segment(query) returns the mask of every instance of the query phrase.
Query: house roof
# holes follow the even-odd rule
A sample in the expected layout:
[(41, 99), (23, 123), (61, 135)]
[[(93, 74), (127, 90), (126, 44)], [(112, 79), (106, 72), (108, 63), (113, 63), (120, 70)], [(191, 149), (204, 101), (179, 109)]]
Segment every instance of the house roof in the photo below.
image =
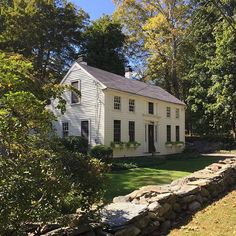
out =
[(158, 86), (152, 85), (139, 81), (131, 79), (128, 79), (122, 76), (112, 73), (93, 67), (80, 63), (78, 64), (91, 75), (108, 88), (125, 92), (131, 93), (133, 94), (147, 97), (164, 101), (182, 105), (186, 104), (160, 87)]

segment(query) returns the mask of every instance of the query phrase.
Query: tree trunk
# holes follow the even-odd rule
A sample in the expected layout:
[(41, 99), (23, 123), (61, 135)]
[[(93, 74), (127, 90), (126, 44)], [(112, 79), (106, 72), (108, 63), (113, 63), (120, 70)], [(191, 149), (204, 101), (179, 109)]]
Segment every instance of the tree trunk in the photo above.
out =
[(231, 127), (233, 135), (234, 140), (236, 140), (236, 122), (234, 118), (232, 118), (231, 121)]
[(172, 74), (171, 73), (172, 80), (172, 84), (174, 92), (174, 95), (178, 98), (180, 98), (179, 85), (179, 83), (177, 75), (177, 64), (176, 66), (177, 60), (177, 44), (175, 36), (173, 36), (172, 43), (173, 51), (172, 62), (172, 66), (171, 70)]

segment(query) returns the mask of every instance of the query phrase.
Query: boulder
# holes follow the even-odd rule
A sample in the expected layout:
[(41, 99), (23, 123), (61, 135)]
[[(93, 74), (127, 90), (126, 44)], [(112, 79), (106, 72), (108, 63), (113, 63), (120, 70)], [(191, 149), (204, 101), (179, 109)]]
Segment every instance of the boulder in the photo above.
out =
[(205, 188), (201, 188), (201, 189), (200, 193), (202, 197), (204, 197), (209, 198), (210, 196), (210, 195), (209, 191)]
[(150, 205), (149, 203), (148, 210), (152, 212), (155, 212), (162, 207), (161, 206), (158, 202), (152, 202)]
[(141, 231), (141, 230), (134, 226), (129, 226), (125, 228), (116, 232), (114, 235), (115, 236), (134, 236), (138, 235)]
[(181, 211), (181, 205), (179, 203), (175, 203), (173, 206), (173, 210), (178, 213), (182, 212)]
[(146, 227), (150, 222), (150, 218), (147, 214), (147, 216), (139, 218), (138, 220), (133, 223), (133, 225), (140, 229), (142, 229)]
[(196, 200), (196, 195), (190, 195), (183, 197), (181, 200), (182, 202), (187, 203), (194, 202), (192, 201)]
[(165, 233), (166, 233), (170, 230), (171, 226), (171, 221), (168, 220), (164, 222), (161, 224), (161, 231)]
[(101, 214), (102, 222), (109, 225), (113, 227), (115, 226), (119, 226), (123, 225), (128, 224), (132, 221), (136, 220), (138, 217), (142, 217), (146, 214), (147, 210), (147, 209), (146, 205), (143, 205), (139, 204), (139, 205), (128, 202), (127, 203), (121, 202), (123, 203), (112, 203), (106, 206), (101, 210)]
[(194, 212), (201, 208), (201, 204), (199, 202), (195, 201), (193, 202), (190, 204), (189, 203), (188, 209), (192, 212)]
[(167, 212), (171, 211), (171, 207), (172, 208), (170, 204), (166, 203), (159, 209), (158, 210), (157, 212), (158, 216), (164, 216)]
[(129, 202), (130, 198), (129, 196), (119, 196), (114, 198), (113, 199), (113, 203), (125, 202)]

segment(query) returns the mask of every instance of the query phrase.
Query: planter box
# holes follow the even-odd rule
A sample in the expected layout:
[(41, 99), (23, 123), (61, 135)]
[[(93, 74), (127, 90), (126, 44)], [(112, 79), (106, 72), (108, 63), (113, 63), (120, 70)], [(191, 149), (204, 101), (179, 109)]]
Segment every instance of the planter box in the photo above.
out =
[(181, 143), (178, 143), (176, 146), (181, 148), (182, 147), (185, 145)]
[(171, 148), (172, 148), (173, 145), (171, 144), (165, 144), (166, 147)]
[(114, 147), (116, 148), (120, 148), (122, 146), (119, 144), (115, 144)]

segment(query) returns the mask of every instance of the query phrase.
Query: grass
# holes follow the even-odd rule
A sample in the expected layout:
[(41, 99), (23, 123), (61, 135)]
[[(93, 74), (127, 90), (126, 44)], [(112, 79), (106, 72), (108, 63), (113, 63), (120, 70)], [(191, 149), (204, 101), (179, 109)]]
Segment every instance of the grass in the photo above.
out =
[(171, 182), (176, 179), (186, 176), (195, 171), (202, 169), (206, 166), (218, 161), (223, 157), (208, 157), (196, 156), (196, 154), (178, 154), (169, 156), (165, 159), (158, 157), (143, 157), (127, 158), (115, 159), (113, 163), (116, 165), (125, 165), (137, 167), (126, 170), (114, 171), (108, 174), (108, 180), (107, 191), (105, 197), (106, 201), (111, 201), (115, 196), (126, 195), (134, 190), (146, 185), (150, 185), (167, 184)]
[(185, 225), (178, 229), (173, 230), (167, 235), (174, 236), (206, 236), (204, 235), (213, 236), (232, 236), (236, 235), (236, 190), (234, 190), (226, 196), (220, 200), (207, 207), (201, 211), (195, 214), (191, 220)]

